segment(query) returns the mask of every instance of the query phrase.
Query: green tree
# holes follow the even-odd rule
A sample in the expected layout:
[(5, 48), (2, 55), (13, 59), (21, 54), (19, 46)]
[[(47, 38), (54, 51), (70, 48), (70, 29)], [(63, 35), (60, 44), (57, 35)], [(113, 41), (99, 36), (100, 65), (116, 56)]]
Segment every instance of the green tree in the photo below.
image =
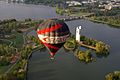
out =
[(109, 73), (109, 74), (105, 76), (105, 80), (113, 80), (114, 76), (114, 74), (113, 73)]
[(97, 54), (101, 54), (108, 55), (109, 53), (109, 49), (108, 45), (107, 45), (100, 41), (101, 42), (97, 42), (96, 45), (96, 50)]

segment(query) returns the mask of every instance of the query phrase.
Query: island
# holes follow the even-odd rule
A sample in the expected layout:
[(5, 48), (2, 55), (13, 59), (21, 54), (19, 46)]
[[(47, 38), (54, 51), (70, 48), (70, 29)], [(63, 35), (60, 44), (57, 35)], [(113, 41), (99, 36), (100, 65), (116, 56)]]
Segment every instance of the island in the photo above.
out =
[[(73, 51), (74, 54), (79, 60), (84, 62), (87, 63), (92, 62), (90, 61), (95, 61), (96, 59), (92, 57), (91, 51), (92, 53), (93, 49), (98, 57), (99, 55), (105, 57), (109, 55), (109, 50), (110, 46), (101, 41), (96, 40), (91, 38), (87, 38), (87, 37), (82, 35), (80, 38), (81, 40), (81, 42), (77, 42), (75, 39), (74, 35), (72, 35), (66, 42), (64, 45), (64, 48), (69, 51)], [(81, 46), (87, 48), (88, 50), (83, 51), (78, 48), (81, 47)]]
[(116, 71), (109, 73), (105, 76), (105, 80), (120, 80), (120, 71)]

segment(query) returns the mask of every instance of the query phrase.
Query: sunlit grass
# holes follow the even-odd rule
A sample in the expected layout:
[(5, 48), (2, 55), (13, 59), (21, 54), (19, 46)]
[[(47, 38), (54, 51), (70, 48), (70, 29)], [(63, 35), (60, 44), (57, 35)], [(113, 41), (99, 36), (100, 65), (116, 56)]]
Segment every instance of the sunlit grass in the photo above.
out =
[(0, 66), (0, 74), (3, 74), (4, 73), (9, 69), (11, 65), (7, 66)]
[(22, 47), (24, 43), (23, 34), (21, 33), (17, 33), (16, 31), (15, 36), (15, 38), (11, 39), (9, 39), (13, 42), (13, 46), (17, 48), (21, 48)]

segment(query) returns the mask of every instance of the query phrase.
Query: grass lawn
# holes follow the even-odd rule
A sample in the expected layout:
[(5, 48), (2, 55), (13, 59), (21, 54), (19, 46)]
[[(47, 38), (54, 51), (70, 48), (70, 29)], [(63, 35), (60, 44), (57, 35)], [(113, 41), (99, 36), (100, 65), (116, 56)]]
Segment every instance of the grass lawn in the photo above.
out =
[(15, 35), (16, 33), (15, 37), (16, 36), (15, 38), (9, 40), (13, 41), (13, 45), (17, 48), (21, 48), (22, 47), (24, 42), (23, 35), (22, 33), (17, 33), (16, 31)]
[(0, 66), (0, 74), (3, 74), (12, 66), (10, 65), (6, 66)]

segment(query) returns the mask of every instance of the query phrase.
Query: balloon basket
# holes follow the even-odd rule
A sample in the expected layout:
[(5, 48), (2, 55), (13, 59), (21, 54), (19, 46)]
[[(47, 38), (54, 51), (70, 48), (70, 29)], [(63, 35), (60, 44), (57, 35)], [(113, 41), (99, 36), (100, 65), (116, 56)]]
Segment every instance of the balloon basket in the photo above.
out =
[(51, 56), (50, 59), (53, 60), (54, 58), (54, 56)]

